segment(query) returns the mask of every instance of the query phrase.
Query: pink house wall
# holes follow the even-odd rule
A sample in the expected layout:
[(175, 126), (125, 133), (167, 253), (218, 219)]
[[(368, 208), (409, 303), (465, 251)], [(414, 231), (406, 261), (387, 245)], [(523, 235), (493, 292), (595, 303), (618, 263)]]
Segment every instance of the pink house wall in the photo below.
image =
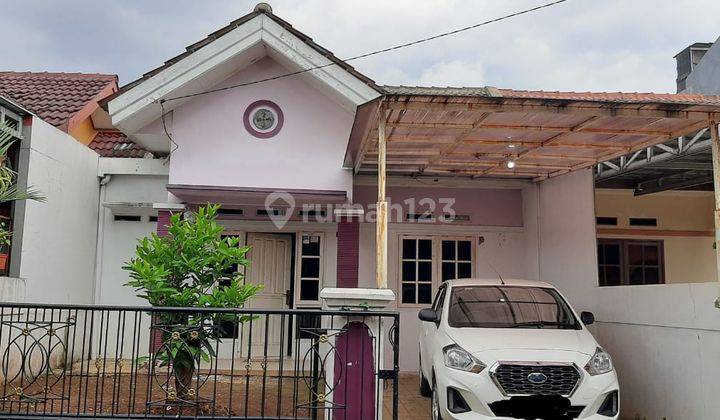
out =
[[(499, 226), (518, 227), (523, 226), (522, 192), (518, 189), (499, 189), (412, 187), (388, 187), (386, 193), (391, 205), (397, 203), (403, 205), (403, 222), (408, 212), (419, 214), (426, 211), (430, 208), (421, 200), (428, 198), (436, 204), (433, 215), (436, 219), (442, 216), (444, 204), (439, 201), (442, 199), (455, 199), (453, 207), (457, 215), (467, 215), (471, 217), (469, 222), (458, 221), (453, 224), (468, 224), (482, 226)], [(377, 201), (377, 191), (376, 187), (361, 185), (355, 185), (354, 190), (354, 202), (363, 204), (366, 209)], [(414, 209), (409, 208), (405, 200), (414, 200), (415, 205)], [(390, 209), (391, 223), (396, 221), (393, 209)]]
[[(350, 171), (342, 169), (343, 158), (354, 116), (309, 85), (296, 77), (288, 77), (270, 82), (196, 97), (175, 110), (172, 118), (171, 131), (178, 148), (172, 153), (169, 177), (169, 184), (203, 185), (281, 189), (303, 189), (347, 191), (349, 196), (353, 185)], [(274, 138), (260, 139), (248, 134), (243, 123), (243, 115), (248, 105), (257, 100), (270, 100), (279, 105), (284, 115), (284, 126)], [(274, 76), (288, 72), (285, 68), (267, 57), (234, 75), (217, 87), (227, 86)]]

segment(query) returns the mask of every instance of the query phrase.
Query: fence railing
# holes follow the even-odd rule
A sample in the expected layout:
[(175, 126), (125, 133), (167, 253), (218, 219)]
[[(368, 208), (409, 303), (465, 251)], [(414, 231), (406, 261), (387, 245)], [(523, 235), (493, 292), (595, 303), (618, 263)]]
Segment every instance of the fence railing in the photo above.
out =
[(397, 418), (399, 316), (395, 312), (186, 308), (168, 308), (0, 303), (0, 418), (59, 417), (152, 418), (238, 418), (293, 419)]

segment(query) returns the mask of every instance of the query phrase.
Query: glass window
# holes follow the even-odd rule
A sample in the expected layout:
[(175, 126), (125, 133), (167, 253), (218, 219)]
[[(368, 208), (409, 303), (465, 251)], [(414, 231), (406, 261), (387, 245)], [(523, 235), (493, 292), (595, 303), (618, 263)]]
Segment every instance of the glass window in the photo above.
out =
[(451, 327), (460, 328), (466, 327), (477, 328), (535, 328), (576, 329), (581, 328), (567, 304), (554, 289), (533, 287), (497, 286), (462, 286), (452, 288), (450, 295), (450, 301), (448, 322)]
[(630, 240), (622, 239), (598, 239), (598, 264), (599, 286), (635, 285), (656, 284), (664, 283), (663, 273), (664, 269), (663, 252), (663, 241)]
[(451, 240), (445, 239), (441, 241), (442, 256), (441, 269), (441, 281), (456, 279), (467, 278), (472, 277), (473, 270), (472, 265), (472, 240)]
[(433, 288), (432, 239), (418, 238), (403, 238), (402, 243), (400, 273), (401, 285), (401, 298), (403, 304), (430, 304), (432, 300)]
[(316, 302), (319, 300), (319, 296), (321, 281), (321, 271), (322, 258), (321, 237), (318, 235), (306, 235), (301, 235), (300, 258), (300, 264), (299, 301)]

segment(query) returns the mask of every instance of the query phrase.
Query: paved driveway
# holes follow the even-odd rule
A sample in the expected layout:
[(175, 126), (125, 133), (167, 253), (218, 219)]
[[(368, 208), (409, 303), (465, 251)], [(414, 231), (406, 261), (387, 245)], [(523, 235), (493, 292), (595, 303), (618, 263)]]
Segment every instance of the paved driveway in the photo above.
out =
[[(419, 393), (419, 378), (418, 374), (402, 373), (400, 375), (399, 400), (399, 420), (423, 420), (430, 419), (430, 399), (422, 397)], [(392, 402), (392, 387), (386, 391), (384, 403), (384, 418), (392, 418), (390, 409)]]

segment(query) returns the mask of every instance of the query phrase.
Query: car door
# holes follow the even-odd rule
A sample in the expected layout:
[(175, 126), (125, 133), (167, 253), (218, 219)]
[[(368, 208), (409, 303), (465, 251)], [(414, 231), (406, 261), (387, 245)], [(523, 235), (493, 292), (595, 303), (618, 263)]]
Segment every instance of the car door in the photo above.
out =
[[(437, 337), (439, 326), (439, 324), (428, 322), (422, 322), (421, 329), (420, 347), (421, 355), (422, 370), (426, 377), (428, 377), (432, 368), (432, 361), (439, 341)], [(442, 314), (443, 306), (446, 289), (446, 285), (441, 285), (438, 290), (433, 303), (432, 308), (440, 317)]]

